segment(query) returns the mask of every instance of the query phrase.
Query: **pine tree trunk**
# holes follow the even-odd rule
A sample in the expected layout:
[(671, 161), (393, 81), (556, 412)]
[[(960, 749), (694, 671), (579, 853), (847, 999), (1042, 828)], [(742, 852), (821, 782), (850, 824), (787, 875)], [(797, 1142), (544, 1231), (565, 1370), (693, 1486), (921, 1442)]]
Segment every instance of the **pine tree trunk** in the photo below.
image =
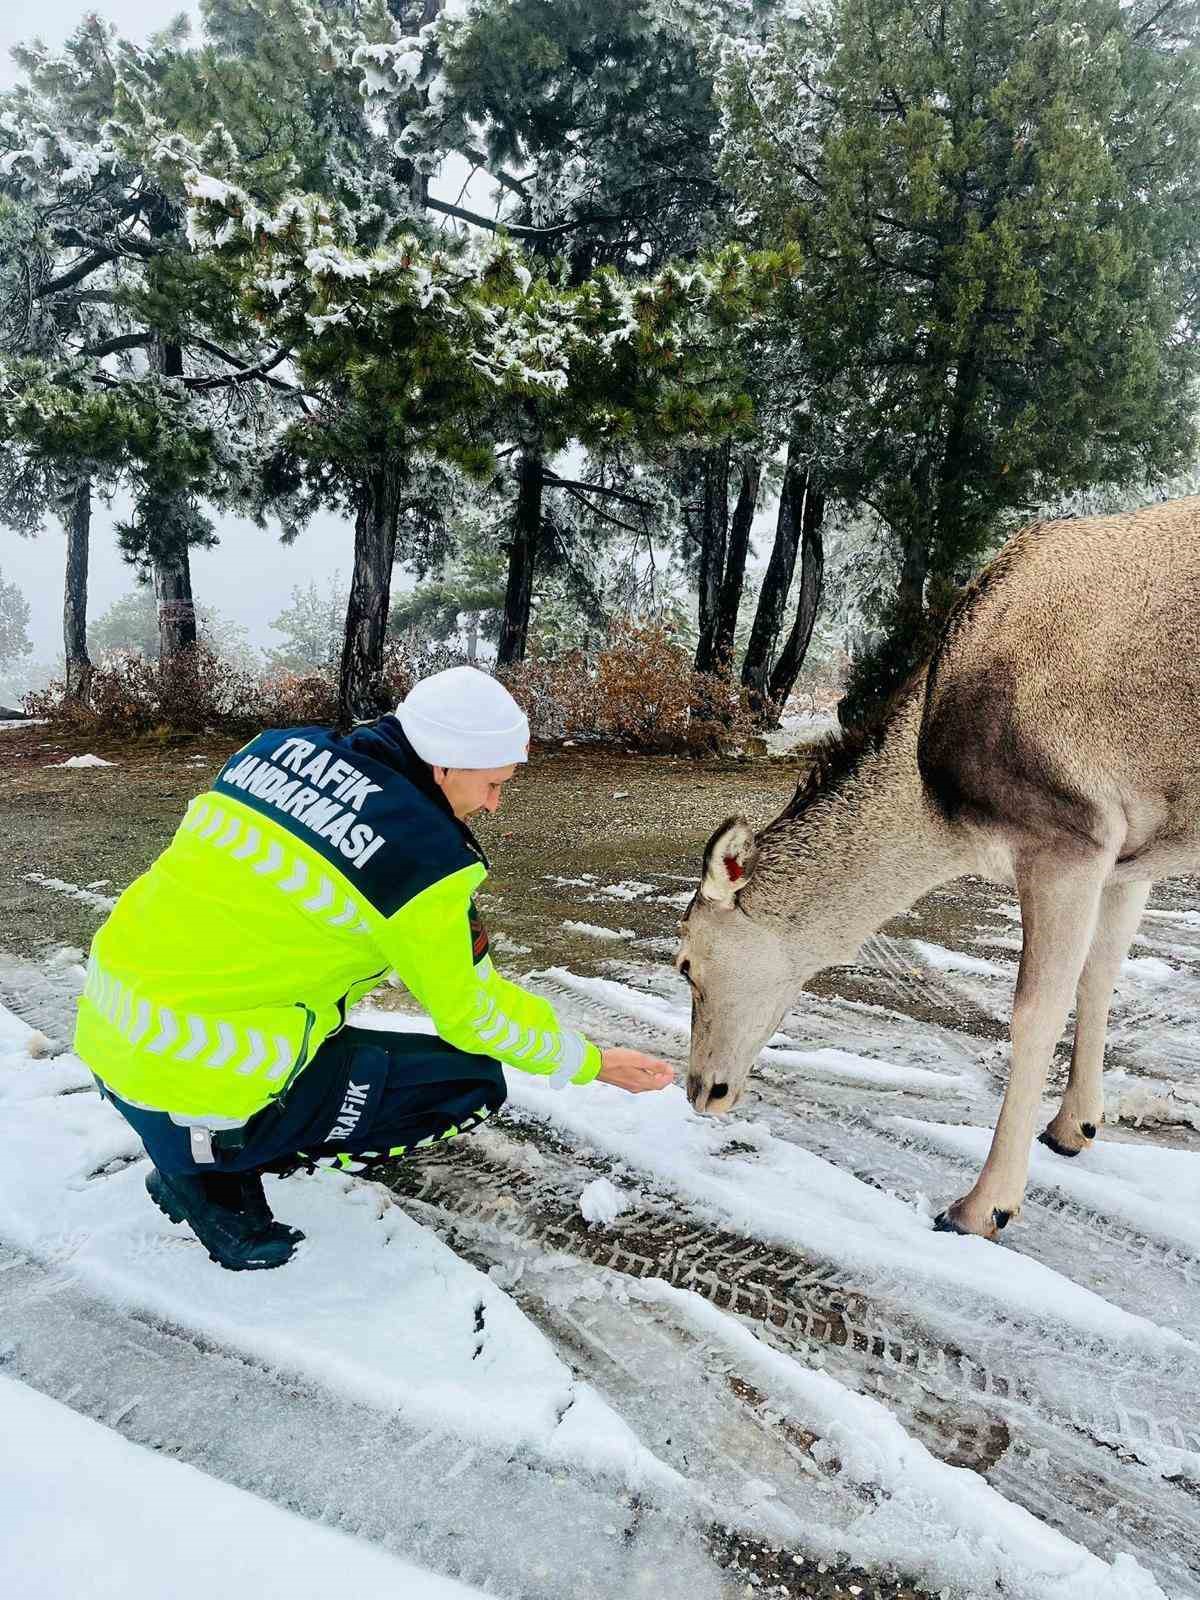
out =
[(466, 634), (466, 649), (468, 662), (473, 665), (477, 661), (479, 633), (479, 612), (474, 612), (467, 613)]
[(90, 479), (82, 478), (77, 481), (64, 518), (67, 536), (63, 618), (67, 694), (70, 698), (86, 699), (92, 668), (88, 651), (86, 630), (91, 504)]
[[(929, 570), (944, 578), (953, 571), (973, 530), (967, 506), (966, 487), (971, 474), (971, 453), (969, 447), (970, 422), (983, 380), (973, 344), (961, 356), (955, 375), (954, 393), (947, 424), (941, 462), (937, 474), (936, 509), (925, 550), (925, 571), (921, 572), (922, 608), (924, 604), (924, 583)], [(977, 335), (982, 329), (977, 322)]]
[(526, 448), (521, 454), (517, 470), (519, 488), (511, 540), (504, 608), (497, 654), (497, 665), (504, 666), (523, 660), (526, 652), (537, 554), (541, 535), (544, 463), (539, 452)]
[[(195, 647), (197, 640), (197, 625), (191, 579), (189, 551), (185, 542), (180, 549), (164, 541), (155, 546), (151, 559), (154, 590), (157, 599), (160, 646), (160, 664), (167, 665), (181, 652)], [(182, 348), (173, 341), (159, 340), (150, 349), (151, 364), (165, 376), (183, 376)]]
[(745, 456), (741, 464), (739, 491), (729, 529), (724, 572), (719, 589), (713, 651), (717, 671), (726, 675), (731, 669), (737, 624), (744, 583), (751, 528), (758, 497), (762, 468), (761, 460)]
[(728, 539), (728, 487), (730, 452), (728, 443), (703, 454), (701, 459), (702, 501), (698, 587), (699, 626), (694, 669), (700, 672), (717, 671), (717, 632), (720, 614), (720, 594), (725, 571)]
[(801, 518), (800, 587), (795, 618), (787, 640), (769, 679), (768, 695), (775, 708), (776, 725), (802, 667), (812, 635), (820, 599), (823, 578), (824, 558), (821, 530), (825, 507), (825, 496), (809, 476), (805, 478)]
[(356, 517), (354, 565), (346, 613), (345, 630), (339, 673), (339, 709), (342, 720), (347, 723), (380, 715), (387, 707), (382, 681), (383, 655), (397, 537), (399, 496), (397, 475), (393, 467), (377, 468), (365, 482)]
[(197, 642), (197, 624), (192, 592), (189, 551), (185, 545), (174, 552), (161, 552), (154, 557), (152, 565), (153, 583), (157, 604), (160, 647), (160, 663), (166, 665), (184, 651), (193, 648)]
[(924, 608), (925, 585), (929, 567), (929, 550), (927, 538), (922, 530), (903, 537), (901, 544), (901, 561), (896, 594), (896, 612), (899, 619), (909, 623), (919, 618)]
[[(417, 10), (396, 0), (389, 0), (388, 8), (394, 21), (400, 24), (403, 36), (418, 42), (422, 30), (437, 19), (443, 8), (444, 0), (418, 0), (419, 6)], [(407, 187), (410, 205), (414, 214), (419, 217), (426, 213), (431, 178), (429, 174), (420, 170), (412, 160), (403, 158), (397, 162), (396, 175), (399, 181)], [(421, 103), (428, 105), (428, 89), (418, 91)]]
[(798, 439), (794, 436), (789, 442), (788, 455), (778, 508), (775, 538), (765, 574), (742, 668), (741, 678), (756, 712), (761, 711), (768, 696), (768, 681), (783, 622), (787, 598), (791, 588), (800, 541), (806, 476), (800, 465)]

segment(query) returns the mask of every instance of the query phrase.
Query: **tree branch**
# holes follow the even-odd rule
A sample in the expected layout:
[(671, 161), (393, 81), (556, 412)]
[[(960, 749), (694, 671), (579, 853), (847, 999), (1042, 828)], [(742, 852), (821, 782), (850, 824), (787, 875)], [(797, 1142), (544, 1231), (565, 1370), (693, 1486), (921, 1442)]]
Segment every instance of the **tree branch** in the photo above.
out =
[(488, 218), (446, 201), (431, 196), (426, 199), (427, 206), (436, 211), (493, 231), (504, 231), (515, 237), (546, 240), (568, 234), (582, 227), (602, 223), (625, 221), (622, 217), (605, 215), (585, 216), (548, 227), (541, 228), (512, 223), (507, 223)]
[(1144, 34), (1152, 30), (1165, 14), (1174, 9), (1175, 0), (1166, 0), (1135, 30), (1131, 37), (1135, 41), (1140, 40)]
[(230, 353), (205, 338), (193, 335), (186, 340), (186, 344), (199, 348), (225, 362), (236, 370), (232, 374), (187, 378), (182, 381), (191, 389), (202, 390), (230, 386), (241, 382), (263, 379), (269, 386), (293, 395), (300, 395), (304, 392), (299, 387), (269, 376), (270, 371), (291, 354), (290, 347), (283, 347), (262, 362), (249, 366)]
[(518, 180), (501, 169), (489, 171), (488, 175), (501, 185), (528, 202), (528, 193), (523, 184)]
[(567, 492), (591, 514), (613, 525), (637, 535), (643, 534), (645, 530), (633, 524), (628, 523), (601, 509), (591, 504), (577, 488), (567, 487)]
[(39, 299), (51, 294), (70, 288), (88, 276), (99, 267), (119, 258), (117, 252), (107, 249), (99, 249), (56, 278), (47, 280), (36, 290), (35, 297)]
[(131, 257), (148, 260), (164, 253), (161, 248), (157, 248), (146, 241), (136, 239), (126, 235), (116, 235), (116, 244), (121, 248), (114, 248), (72, 226), (59, 230), (58, 241), (64, 245), (86, 249), (99, 254), (106, 251), (110, 260), (116, 260)]
[(448, 202), (429, 196), (426, 203), (431, 209), (492, 231), (505, 231), (517, 237), (544, 238), (560, 235), (570, 231), (576, 224), (562, 224), (552, 228), (535, 228), (514, 224), (504, 224)]
[(563, 478), (548, 471), (544, 474), (543, 481), (547, 487), (557, 487), (582, 490), (589, 493), (610, 497), (647, 510), (655, 510), (655, 503), (624, 491), (606, 487)]
[(119, 351), (148, 346), (153, 340), (154, 336), (148, 332), (143, 331), (113, 337), (96, 345), (82, 347), (76, 354), (98, 359)]

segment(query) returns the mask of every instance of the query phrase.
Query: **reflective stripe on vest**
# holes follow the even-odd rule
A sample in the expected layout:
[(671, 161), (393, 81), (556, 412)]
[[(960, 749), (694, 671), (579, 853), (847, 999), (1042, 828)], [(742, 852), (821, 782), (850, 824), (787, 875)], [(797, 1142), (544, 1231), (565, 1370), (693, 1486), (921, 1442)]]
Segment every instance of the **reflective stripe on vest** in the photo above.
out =
[(193, 799), (178, 829), (178, 834), (189, 834), (240, 863), (266, 881), (322, 925), (359, 935), (371, 932), (368, 923), (362, 919), (358, 903), (337, 886), (333, 878), (315, 866), (312, 854), (306, 859), (275, 838), (264, 841), (264, 830), (251, 814), (222, 799), (207, 795)]
[(581, 1035), (573, 1031), (563, 1030), (557, 1034), (519, 1025), (501, 1010), (485, 988), (481, 986), (476, 991), (476, 1007), (470, 1026), (480, 1043), (533, 1063), (554, 1062), (555, 1070), (545, 1079), (551, 1087), (560, 1087), (574, 1077), (586, 1059), (586, 1045)]
[(297, 1056), (294, 1042), (282, 1034), (265, 1035), (262, 1031), (213, 1016), (179, 1012), (138, 995), (130, 986), (102, 969), (93, 955), (89, 958), (83, 994), (128, 1043), (150, 1055), (159, 1055), (178, 1062), (194, 1062), (199, 1068), (228, 1071), (244, 1077), (255, 1075), (276, 1086), (287, 1076)]

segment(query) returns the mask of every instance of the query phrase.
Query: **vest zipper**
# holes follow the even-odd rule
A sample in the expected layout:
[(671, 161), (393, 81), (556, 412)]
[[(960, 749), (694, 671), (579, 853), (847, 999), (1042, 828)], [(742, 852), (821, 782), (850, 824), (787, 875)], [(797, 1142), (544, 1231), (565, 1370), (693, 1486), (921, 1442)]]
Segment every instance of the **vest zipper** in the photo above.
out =
[[(338, 1024), (328, 1037), (332, 1037), (346, 1026), (346, 1004), (350, 990), (348, 989), (336, 1002), (339, 1019)], [(386, 975), (390, 968), (386, 967), (364, 979), (357, 980), (350, 987), (355, 988), (362, 984), (374, 985), (377, 981)]]
[(297, 1002), (297, 1006), (302, 1006), (305, 1013), (305, 1026), (298, 1056), (283, 1086), (270, 1104), (281, 1106), (285, 1097), (296, 1078), (307, 1062), (310, 1039), (316, 1018), (316, 1013), (301, 1002)]

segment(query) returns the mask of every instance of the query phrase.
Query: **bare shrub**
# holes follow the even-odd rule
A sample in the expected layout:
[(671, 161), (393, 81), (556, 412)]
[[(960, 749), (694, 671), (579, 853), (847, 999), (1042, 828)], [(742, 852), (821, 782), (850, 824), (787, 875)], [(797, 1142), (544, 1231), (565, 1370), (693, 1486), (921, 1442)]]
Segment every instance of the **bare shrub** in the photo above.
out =
[(417, 681), (434, 673), (467, 663), (464, 655), (442, 645), (432, 645), (414, 636), (403, 634), (396, 638), (391, 638), (386, 642), (381, 682), (382, 697), (388, 709), (393, 709), (402, 700)]
[(583, 651), (573, 651), (550, 659), (532, 659), (497, 671), (497, 675), (525, 711), (534, 738), (552, 740), (574, 735), (600, 735), (599, 696), (595, 673)]
[(258, 715), (251, 720), (261, 727), (317, 726), (334, 724), (338, 714), (338, 695), (336, 682), (331, 674), (314, 670), (307, 673), (298, 673), (283, 669), (268, 672), (257, 686)]
[(833, 713), (845, 692), (852, 664), (849, 655), (839, 646), (835, 646), (819, 656), (812, 651), (793, 687), (791, 699), (796, 708), (814, 715)]
[(251, 670), (233, 665), (201, 643), (164, 661), (151, 661), (135, 651), (117, 650), (105, 654), (94, 665), (83, 694), (71, 695), (63, 681), (53, 681), (45, 690), (26, 697), (25, 707), (32, 716), (45, 717), (55, 728), (83, 735), (137, 736), (141, 735), (198, 734), (216, 730), (243, 731), (263, 724), (283, 688), (275, 678), (264, 680)]
[(746, 697), (737, 685), (719, 676), (695, 673), (689, 653), (660, 625), (622, 622), (614, 627), (605, 646), (591, 660), (579, 650), (544, 661), (528, 661), (498, 674), (529, 716), (533, 735), (547, 740), (569, 736), (615, 741), (647, 753), (716, 751), (743, 743), (753, 730)]
[[(565, 737), (616, 742), (643, 753), (715, 752), (745, 743), (753, 728), (745, 693), (724, 677), (694, 673), (688, 652), (657, 624), (620, 623), (594, 657), (576, 650), (545, 660), (534, 659), (496, 673), (526, 711), (534, 738), (556, 741)], [(337, 685), (332, 673), (269, 669), (264, 675), (228, 663), (203, 644), (161, 663), (129, 651), (113, 651), (96, 663), (84, 695), (71, 696), (61, 681), (25, 698), (25, 709), (67, 733), (119, 737), (217, 732), (245, 733), (268, 727), (335, 724), (338, 717)], [(380, 684), (381, 704), (395, 706), (419, 678), (463, 662), (457, 653), (401, 640), (390, 643)]]

